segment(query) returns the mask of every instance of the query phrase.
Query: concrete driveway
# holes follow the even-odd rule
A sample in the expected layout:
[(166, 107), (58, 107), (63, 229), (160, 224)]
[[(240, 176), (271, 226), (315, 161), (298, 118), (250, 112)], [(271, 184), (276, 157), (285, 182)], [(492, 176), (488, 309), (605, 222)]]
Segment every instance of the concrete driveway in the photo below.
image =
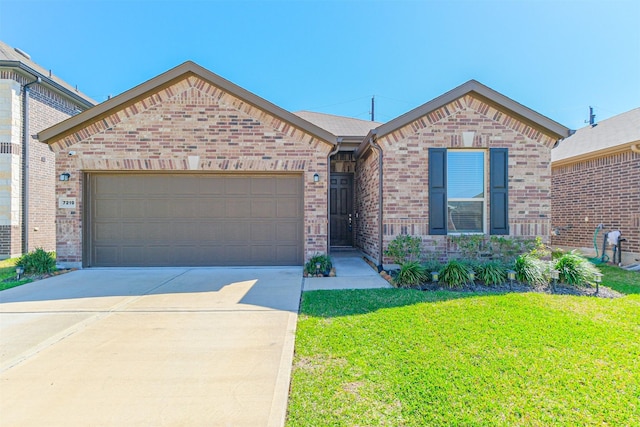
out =
[(285, 417), (296, 322), (302, 283), (301, 267), (285, 268), (200, 268), (114, 269), (81, 270), (0, 292), (0, 426), (281, 426)]

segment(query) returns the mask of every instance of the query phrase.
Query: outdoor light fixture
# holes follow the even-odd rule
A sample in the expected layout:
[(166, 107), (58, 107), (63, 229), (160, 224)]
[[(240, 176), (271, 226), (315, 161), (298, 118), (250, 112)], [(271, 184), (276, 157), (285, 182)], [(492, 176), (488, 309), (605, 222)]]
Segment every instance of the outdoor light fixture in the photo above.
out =
[(438, 271), (435, 271), (431, 272), (432, 281), (434, 282), (438, 282), (439, 278), (439, 273)]
[(67, 172), (63, 172), (65, 173), (60, 174), (59, 179), (61, 181), (69, 181), (71, 174)]
[(19, 281), (21, 276), (24, 272), (24, 267), (22, 266), (16, 266), (17, 281), (18, 279)]
[(319, 276), (320, 274), (321, 263), (319, 262), (317, 262), (316, 265), (316, 275)]
[(469, 278), (470, 282), (475, 283), (475, 272), (471, 271), (469, 273)]
[(516, 272), (513, 270), (508, 270), (507, 273), (509, 282), (510, 290), (512, 290), (513, 281), (514, 281), (516, 276)]
[(320, 174), (316, 173), (313, 176), (313, 181), (315, 182), (319, 182), (319, 175)]
[(596, 294), (598, 294), (599, 290), (599, 284), (601, 283), (603, 274), (601, 273), (594, 273), (595, 278), (594, 278), (596, 285)]
[(550, 273), (551, 273), (552, 283), (552, 289), (554, 293), (555, 291), (555, 287), (559, 278), (559, 271), (555, 269), (552, 269)]

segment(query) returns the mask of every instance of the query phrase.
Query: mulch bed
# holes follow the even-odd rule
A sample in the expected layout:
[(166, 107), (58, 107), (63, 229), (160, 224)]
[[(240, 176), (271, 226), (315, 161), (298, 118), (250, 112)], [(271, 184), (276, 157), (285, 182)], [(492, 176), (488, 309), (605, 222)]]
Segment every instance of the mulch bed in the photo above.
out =
[[(583, 287), (570, 286), (559, 283), (555, 285), (555, 290), (550, 286), (533, 286), (517, 282), (515, 282), (511, 285), (508, 283), (501, 285), (488, 286), (483, 284), (473, 283), (454, 288), (446, 287), (438, 283), (428, 283), (412, 287), (402, 287), (408, 289), (415, 289), (425, 291), (433, 291), (446, 290), (459, 292), (478, 293), (498, 293), (517, 292), (521, 293), (530, 292), (563, 295), (590, 296), (604, 298), (619, 298), (625, 295), (604, 286), (599, 286), (598, 294), (595, 287)], [(383, 271), (379, 274), (392, 285), (395, 286), (390, 275), (387, 272)], [(375, 265), (365, 257), (363, 258), (372, 268), (377, 269)]]

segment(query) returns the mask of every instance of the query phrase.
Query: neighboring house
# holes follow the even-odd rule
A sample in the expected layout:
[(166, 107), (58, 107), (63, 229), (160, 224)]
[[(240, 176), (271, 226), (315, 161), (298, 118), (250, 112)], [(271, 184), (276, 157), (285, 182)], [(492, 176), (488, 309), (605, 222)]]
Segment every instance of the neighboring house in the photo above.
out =
[[(594, 253), (593, 236), (600, 223), (604, 227), (597, 237), (598, 250), (602, 252), (603, 234), (613, 230), (620, 230), (622, 235), (623, 264), (640, 260), (640, 107), (580, 129), (559, 144), (552, 152), (552, 221), (555, 232), (552, 238), (553, 245), (568, 248), (578, 248), (589, 254)], [(607, 246), (609, 257), (611, 247)]]
[(10, 258), (40, 247), (52, 252), (56, 247), (55, 214), (55, 155), (47, 145), (38, 141), (34, 136), (40, 131), (93, 106), (95, 102), (31, 60), (28, 54), (0, 42), (0, 259)]
[[(68, 174), (70, 180), (57, 182), (58, 260), (71, 266), (221, 265), (299, 265), (317, 252), (328, 252), (333, 247), (356, 246), (381, 265), (383, 247), (399, 233), (410, 233), (446, 245), (447, 233), (472, 232), (532, 237), (540, 235), (548, 239), (550, 231), (550, 148), (569, 130), (482, 85), (472, 81), (386, 124), (308, 112), (290, 113), (191, 62), (187, 62), (85, 112), (38, 134), (41, 141), (49, 143), (57, 156), (57, 175)], [(464, 173), (467, 180), (446, 177), (446, 163), (454, 173)]]

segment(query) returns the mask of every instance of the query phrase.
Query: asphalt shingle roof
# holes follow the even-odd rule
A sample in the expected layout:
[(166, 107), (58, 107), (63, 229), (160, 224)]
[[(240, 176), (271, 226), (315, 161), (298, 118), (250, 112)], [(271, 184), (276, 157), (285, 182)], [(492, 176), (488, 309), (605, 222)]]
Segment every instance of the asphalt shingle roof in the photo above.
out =
[(44, 68), (25, 56), (24, 56), (12, 47), (1, 41), (0, 42), (0, 61), (9, 61), (23, 64), (54, 82), (66, 90), (84, 99), (94, 105), (98, 103), (87, 95), (79, 91), (74, 87), (55, 75), (49, 73), (51, 71)]
[(612, 117), (602, 121), (593, 126), (587, 126), (578, 130), (571, 136), (561, 141), (559, 145), (552, 150), (552, 162), (564, 160), (597, 152), (610, 149), (622, 145), (640, 142), (640, 108), (636, 108), (627, 112)]
[(299, 117), (319, 127), (328, 131), (337, 136), (345, 137), (352, 136), (364, 137), (373, 129), (381, 125), (382, 123), (328, 114), (306, 111), (300, 111), (292, 113)]

